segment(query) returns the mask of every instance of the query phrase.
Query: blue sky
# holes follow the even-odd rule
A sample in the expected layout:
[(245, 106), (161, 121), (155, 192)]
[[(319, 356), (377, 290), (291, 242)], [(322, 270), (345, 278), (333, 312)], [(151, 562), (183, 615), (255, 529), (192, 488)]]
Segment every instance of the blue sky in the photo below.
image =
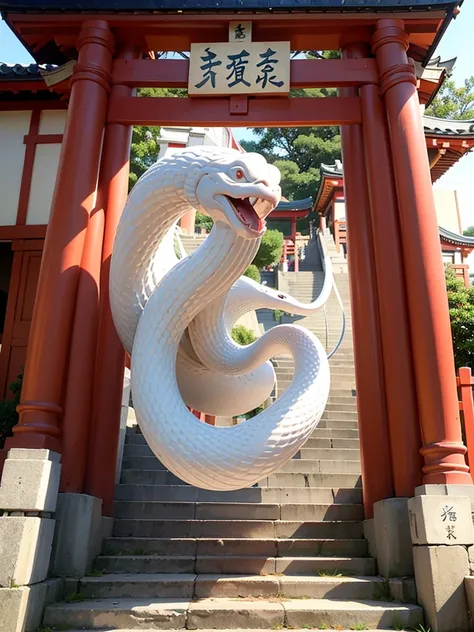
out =
[[(436, 52), (443, 59), (457, 58), (453, 79), (461, 85), (464, 79), (474, 74), (474, 38), (472, 28), (474, 24), (474, 0), (464, 0), (461, 12), (451, 24), (443, 38)], [(436, 186), (458, 190), (463, 227), (474, 224), (474, 152), (463, 158), (442, 178), (438, 182)], [(28, 53), (13, 35), (5, 23), (0, 22), (0, 62), (9, 63), (28, 63), (34, 61)], [(238, 139), (251, 138), (251, 131), (243, 129), (235, 129), (235, 134)]]

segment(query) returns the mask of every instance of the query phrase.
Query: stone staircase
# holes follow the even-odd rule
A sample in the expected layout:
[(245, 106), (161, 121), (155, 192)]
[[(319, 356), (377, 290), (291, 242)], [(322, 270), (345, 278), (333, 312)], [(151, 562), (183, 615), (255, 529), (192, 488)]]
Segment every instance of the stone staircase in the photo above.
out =
[[(368, 556), (368, 546), (363, 534), (363, 513), (348, 282), (347, 274), (337, 274), (336, 279), (347, 315), (347, 334), (338, 353), (331, 359), (332, 385), (328, 404), (321, 422), (299, 453), (279, 471), (253, 487), (231, 492), (213, 492), (190, 487), (164, 468), (151, 451), (137, 428), (128, 430), (120, 483), (117, 487), (113, 536), (104, 540), (103, 553), (95, 560), (95, 570), (73, 587), (78, 593), (46, 610), (44, 624), (53, 629), (148, 629), (234, 629), (238, 630), (321, 629), (354, 630), (415, 628), (424, 622), (421, 608), (415, 605), (395, 603), (391, 599), (387, 582), (376, 576), (375, 561)], [(315, 269), (286, 274), (280, 279), (290, 293), (306, 302), (315, 299), (322, 283), (322, 271)], [(282, 322), (298, 322), (315, 331), (324, 343), (326, 335), (324, 313), (300, 319), (285, 315)], [(339, 336), (340, 311), (332, 296), (326, 310), (330, 325), (327, 343), (331, 348)], [(276, 359), (279, 394), (291, 380), (292, 358), (282, 357)], [(261, 317), (263, 328), (276, 324), (271, 313)]]
[(191, 235), (181, 234), (180, 237), (184, 248), (187, 254), (190, 254), (196, 250), (206, 239), (207, 235), (197, 235), (199, 234)]

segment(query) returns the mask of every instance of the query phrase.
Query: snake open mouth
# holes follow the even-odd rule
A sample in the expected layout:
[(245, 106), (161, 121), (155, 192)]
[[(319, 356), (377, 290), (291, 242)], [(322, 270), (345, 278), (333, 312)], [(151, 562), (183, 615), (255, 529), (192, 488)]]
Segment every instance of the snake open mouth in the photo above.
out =
[(251, 230), (261, 234), (266, 224), (264, 220), (260, 218), (255, 209), (252, 201), (257, 202), (257, 198), (234, 198), (230, 196), (226, 196), (236, 213), (241, 222)]

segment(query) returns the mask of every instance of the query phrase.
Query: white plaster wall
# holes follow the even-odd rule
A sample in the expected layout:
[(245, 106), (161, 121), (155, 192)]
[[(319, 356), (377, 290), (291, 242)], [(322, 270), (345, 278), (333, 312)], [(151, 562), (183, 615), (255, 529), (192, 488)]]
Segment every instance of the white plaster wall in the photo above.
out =
[(31, 116), (31, 111), (25, 111), (9, 112), (0, 112), (0, 225), (15, 225), (16, 221), (25, 152), (26, 147), (23, 141), (24, 136), (28, 134)]
[(35, 156), (26, 222), (28, 224), (47, 224), (49, 219), (61, 147), (61, 144), (47, 144), (36, 146)]
[(43, 110), (40, 117), (39, 134), (63, 134), (65, 127), (67, 114), (67, 110)]
[(345, 202), (343, 201), (337, 201), (337, 199), (334, 203), (334, 221), (337, 220), (344, 220), (346, 217), (345, 206)]
[(446, 229), (459, 234), (461, 233), (461, 229), (457, 204), (456, 193), (454, 190), (446, 189), (435, 189), (433, 190), (438, 221), (438, 225)]

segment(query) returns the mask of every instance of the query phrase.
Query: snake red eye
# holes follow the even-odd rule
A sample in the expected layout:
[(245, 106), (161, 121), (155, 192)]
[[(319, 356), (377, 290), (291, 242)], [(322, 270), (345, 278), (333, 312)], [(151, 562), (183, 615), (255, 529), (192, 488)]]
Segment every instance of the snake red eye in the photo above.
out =
[(236, 177), (239, 179), (243, 179), (244, 177), (244, 172), (240, 169), (236, 171)]

